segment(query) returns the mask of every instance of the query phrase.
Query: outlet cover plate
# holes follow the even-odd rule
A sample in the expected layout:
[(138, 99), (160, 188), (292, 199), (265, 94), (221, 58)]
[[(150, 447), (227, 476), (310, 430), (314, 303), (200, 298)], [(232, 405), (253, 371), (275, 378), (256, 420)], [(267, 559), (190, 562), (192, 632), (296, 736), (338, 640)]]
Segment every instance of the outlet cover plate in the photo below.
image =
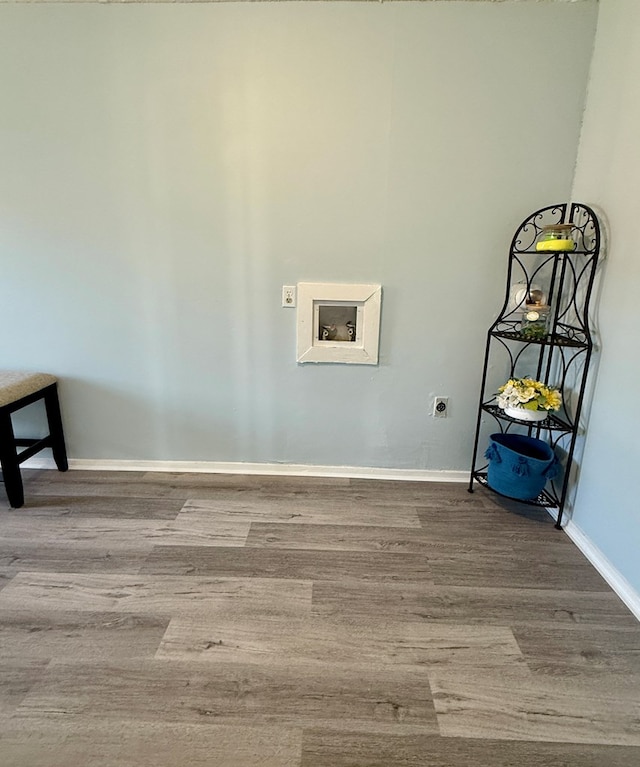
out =
[(296, 304), (296, 286), (282, 286), (282, 307), (287, 308), (295, 308)]

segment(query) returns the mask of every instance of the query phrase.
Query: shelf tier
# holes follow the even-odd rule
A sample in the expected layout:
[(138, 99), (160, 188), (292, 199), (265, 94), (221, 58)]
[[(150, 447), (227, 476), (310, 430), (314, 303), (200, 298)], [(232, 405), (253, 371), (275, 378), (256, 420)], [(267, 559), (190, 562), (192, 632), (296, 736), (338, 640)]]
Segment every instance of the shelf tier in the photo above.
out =
[(544, 489), (535, 499), (527, 500), (526, 501), (508, 496), (495, 490), (488, 484), (487, 477), (487, 472), (483, 471), (474, 471), (472, 474), (473, 479), (481, 485), (497, 495), (501, 497), (527, 505), (546, 508), (552, 508), (559, 507), (560, 501)]
[[(525, 343), (543, 346), (549, 345), (582, 349), (588, 349), (590, 344), (586, 341), (560, 334), (550, 334), (540, 339), (525, 337), (519, 330), (505, 329), (492, 329), (489, 334), (494, 337), (517, 341)], [(583, 331), (576, 331), (581, 333), (584, 337)]]
[(528, 427), (538, 428), (567, 433), (571, 433), (575, 430), (573, 426), (556, 415), (550, 414), (542, 420), (538, 421), (529, 421), (513, 418), (509, 416), (500, 408), (496, 404), (483, 403), (482, 410), (487, 413), (500, 420)]
[(565, 255), (574, 255), (591, 256), (595, 255), (595, 251), (577, 250), (567, 250), (557, 251), (549, 250), (545, 251), (543, 250), (539, 251), (535, 249), (529, 249), (523, 250), (513, 249), (513, 255), (533, 255), (542, 256)]

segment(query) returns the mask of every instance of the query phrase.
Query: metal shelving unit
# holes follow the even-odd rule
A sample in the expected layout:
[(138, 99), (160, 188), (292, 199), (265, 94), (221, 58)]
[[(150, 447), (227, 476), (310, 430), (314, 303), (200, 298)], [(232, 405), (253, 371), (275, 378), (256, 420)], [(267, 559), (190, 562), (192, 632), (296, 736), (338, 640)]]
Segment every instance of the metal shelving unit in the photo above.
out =
[[(468, 490), (473, 493), (475, 482), (495, 492), (487, 483), (487, 464), (483, 457), (489, 434), (498, 430), (503, 433), (511, 431), (530, 435), (549, 442), (561, 461), (563, 469), (557, 478), (549, 481), (538, 498), (524, 502), (531, 505), (557, 508), (556, 527), (560, 529), (567, 495), (593, 347), (589, 318), (589, 307), (600, 251), (601, 238), (599, 222), (593, 210), (585, 205), (564, 203), (541, 209), (530, 215), (517, 229), (510, 246), (505, 300), (501, 312), (488, 331), (487, 336), (470, 478)], [(542, 422), (524, 422), (507, 416), (495, 403), (496, 389), (510, 378), (530, 376), (562, 390), (563, 408), (557, 413), (550, 413)], [(530, 338), (521, 328), (522, 303), (514, 302), (514, 294), (519, 291), (529, 295), (535, 288), (544, 292), (551, 310), (550, 323), (543, 338)], [(571, 238), (576, 243), (573, 251), (537, 251), (536, 246), (545, 227), (554, 224), (571, 224)]]

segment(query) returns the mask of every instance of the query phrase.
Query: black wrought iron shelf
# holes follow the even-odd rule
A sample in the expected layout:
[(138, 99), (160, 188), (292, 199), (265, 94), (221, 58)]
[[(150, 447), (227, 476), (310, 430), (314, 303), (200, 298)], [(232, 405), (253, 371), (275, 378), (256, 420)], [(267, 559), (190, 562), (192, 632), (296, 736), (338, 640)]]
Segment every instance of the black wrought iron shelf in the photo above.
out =
[(584, 250), (562, 251), (549, 251), (527, 250), (514, 250), (514, 255), (525, 255), (548, 256), (552, 256), (556, 254), (565, 254), (567, 253), (575, 255), (591, 255), (593, 252)]
[(549, 413), (545, 419), (538, 421), (525, 421), (511, 417), (495, 404), (485, 403), (482, 406), (482, 410), (500, 420), (523, 426), (529, 427), (533, 429), (544, 429), (566, 433), (570, 433), (574, 430), (574, 426), (553, 413)]
[(558, 334), (548, 335), (541, 338), (535, 338), (529, 337), (518, 331), (512, 330), (492, 330), (492, 334), (496, 337), (527, 343), (540, 345), (559, 346), (583, 349), (588, 349), (590, 344), (586, 341), (581, 341), (567, 336), (563, 334)]
[[(469, 486), (471, 493), (475, 482), (497, 494), (503, 495), (488, 485), (486, 466), (481, 463), (488, 440), (484, 441), (488, 427), (496, 424), (502, 433), (512, 430), (517, 433), (522, 430), (548, 442), (563, 461), (560, 478), (550, 480), (538, 497), (521, 503), (558, 509), (556, 527), (560, 529), (569, 490), (571, 472), (581, 415), (593, 346), (589, 320), (589, 308), (600, 251), (600, 226), (593, 209), (579, 203), (563, 203), (538, 210), (525, 219), (515, 233), (509, 249), (506, 292), (502, 309), (487, 333)], [(564, 407), (557, 413), (550, 413), (541, 421), (527, 422), (509, 417), (495, 402), (495, 381), (489, 382), (489, 369), (494, 378), (499, 367), (499, 355), (503, 355), (505, 377), (498, 386), (510, 379), (534, 376), (548, 385), (560, 387)], [(545, 295), (550, 309), (550, 323), (537, 338), (538, 329), (522, 322), (526, 303), (514, 305), (514, 296), (523, 289), (526, 296), (538, 290)], [(542, 238), (544, 226), (571, 224), (571, 238), (576, 245), (573, 251), (538, 250), (536, 245)]]
[(536, 506), (546, 508), (555, 508), (559, 506), (560, 501), (545, 490), (534, 499), (524, 501), (522, 500), (513, 498), (497, 491), (488, 484), (487, 475), (487, 471), (473, 471), (471, 477), (481, 485), (500, 497), (506, 498), (530, 506)]

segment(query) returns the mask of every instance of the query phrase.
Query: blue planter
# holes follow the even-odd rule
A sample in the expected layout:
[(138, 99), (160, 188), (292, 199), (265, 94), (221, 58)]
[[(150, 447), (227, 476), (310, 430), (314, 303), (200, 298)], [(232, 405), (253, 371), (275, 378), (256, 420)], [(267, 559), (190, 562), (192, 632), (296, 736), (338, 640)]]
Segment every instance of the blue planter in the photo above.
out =
[(559, 462), (552, 448), (546, 442), (525, 435), (496, 433), (490, 436), (490, 444), (484, 456), (490, 460), (487, 477), (488, 485), (498, 493), (519, 500), (533, 500), (542, 492), (548, 479), (555, 477), (559, 471)]

